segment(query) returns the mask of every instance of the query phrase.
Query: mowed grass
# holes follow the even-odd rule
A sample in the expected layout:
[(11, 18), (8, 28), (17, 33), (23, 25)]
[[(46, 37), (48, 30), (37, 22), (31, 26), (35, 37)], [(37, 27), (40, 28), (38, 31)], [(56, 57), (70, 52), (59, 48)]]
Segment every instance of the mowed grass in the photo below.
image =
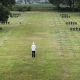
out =
[[(60, 14), (62, 14), (62, 12), (50, 12), (33, 11), (29, 12), (20, 12), (21, 16), (20, 16), (17, 18), (9, 18), (10, 24), (4, 25), (6, 24), (2, 25), (0, 23), (0, 27), (4, 28), (0, 31), (0, 80), (79, 80), (80, 78), (80, 31), (70, 31), (70, 27), (79, 27), (80, 25), (80, 17), (79, 13), (76, 13), (64, 12), (72, 17), (70, 18), (61, 18)], [(36, 42), (35, 43), (37, 47), (36, 53), (36, 57), (34, 58), (32, 58), (31, 52), (31, 48), (32, 42)], [(79, 24), (77, 25), (66, 25), (65, 23), (69, 21), (76, 22)], [(20, 13), (18, 12), (11, 12), (14, 13)], [(19, 23), (22, 22), (22, 24)]]

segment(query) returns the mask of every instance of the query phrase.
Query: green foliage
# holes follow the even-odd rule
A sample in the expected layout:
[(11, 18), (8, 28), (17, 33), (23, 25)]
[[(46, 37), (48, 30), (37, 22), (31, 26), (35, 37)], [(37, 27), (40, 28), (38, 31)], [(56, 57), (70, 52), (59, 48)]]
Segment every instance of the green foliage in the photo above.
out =
[(76, 7), (80, 10), (80, 0), (76, 0), (75, 3), (76, 3)]
[(7, 21), (9, 17), (7, 16), (11, 14), (10, 13), (8, 9), (9, 8), (7, 8), (4, 6), (0, 5), (0, 22), (3, 23), (7, 22)]
[(19, 11), (24, 11), (22, 12), (27, 11), (31, 11), (31, 7), (30, 6), (28, 7), (24, 7), (20, 6), (22, 7), (17, 7), (18, 12)]
[(5, 23), (6, 22), (7, 24), (7, 21), (9, 17), (8, 17), (10, 14), (9, 8), (13, 6), (12, 5), (16, 4), (15, 3), (15, 0), (0, 0), (0, 21), (1, 23)]
[(56, 5), (59, 9), (59, 7), (62, 2), (62, 0), (49, 0), (50, 3)]
[(0, 3), (2, 3), (2, 5), (8, 7), (12, 7), (12, 5), (14, 5), (16, 3), (15, 0), (0, 0)]
[[(40, 10), (52, 10), (53, 9), (53, 5), (49, 4), (15, 4), (17, 5), (13, 6), (14, 7), (10, 10), (15, 11), (27, 11)], [(55, 7), (55, 6), (54, 5), (54, 7)]]
[(70, 7), (70, 8), (73, 12), (75, 8), (79, 9), (80, 7), (80, 0), (49, 0), (50, 3), (56, 5), (59, 9), (60, 5), (60, 4), (64, 4)]

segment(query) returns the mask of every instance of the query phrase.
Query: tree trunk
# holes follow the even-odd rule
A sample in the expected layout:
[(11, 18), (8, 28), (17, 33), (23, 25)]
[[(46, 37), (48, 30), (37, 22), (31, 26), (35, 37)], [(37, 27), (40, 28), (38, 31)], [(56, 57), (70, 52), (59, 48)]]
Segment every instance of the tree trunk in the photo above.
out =
[(74, 0), (73, 0), (72, 7), (72, 11), (74, 11)]

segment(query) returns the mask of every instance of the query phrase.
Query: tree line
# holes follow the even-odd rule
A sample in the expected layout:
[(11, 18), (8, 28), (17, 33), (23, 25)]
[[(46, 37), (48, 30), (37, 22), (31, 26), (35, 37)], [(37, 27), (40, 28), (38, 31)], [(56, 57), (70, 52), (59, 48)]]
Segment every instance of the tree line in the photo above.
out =
[[(7, 21), (9, 17), (10, 14), (11, 16), (10, 11), (11, 10), (9, 10), (12, 6), (16, 4), (15, 0), (0, 0), (0, 22), (3, 23), (7, 23)], [(80, 7), (80, 0), (49, 0), (49, 2), (59, 8), (60, 8), (60, 6), (61, 4), (69, 6), (69, 8), (73, 10), (74, 12), (75, 6), (79, 11)], [(26, 1), (30, 2), (29, 1), (31, 0), (24, 0), (26, 4)], [(35, 0), (35, 1), (36, 1), (37, 0)]]
[(49, 0), (50, 3), (54, 5), (58, 8), (60, 8), (60, 4), (66, 5), (70, 7), (69, 8), (73, 10), (73, 12), (76, 7), (79, 11), (80, 7), (80, 0)]

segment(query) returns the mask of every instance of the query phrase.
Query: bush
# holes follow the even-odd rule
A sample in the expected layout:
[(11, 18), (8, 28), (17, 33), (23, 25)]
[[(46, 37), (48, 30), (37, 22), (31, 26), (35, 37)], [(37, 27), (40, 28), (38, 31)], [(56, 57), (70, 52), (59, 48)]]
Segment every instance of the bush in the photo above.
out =
[(31, 7), (29, 7), (31, 6), (27, 7), (27, 11), (31, 11)]
[(16, 6), (14, 9), (14, 10), (19, 11), (25, 12), (26, 11), (31, 11), (31, 7), (29, 6), (30, 7), (24, 6)]

